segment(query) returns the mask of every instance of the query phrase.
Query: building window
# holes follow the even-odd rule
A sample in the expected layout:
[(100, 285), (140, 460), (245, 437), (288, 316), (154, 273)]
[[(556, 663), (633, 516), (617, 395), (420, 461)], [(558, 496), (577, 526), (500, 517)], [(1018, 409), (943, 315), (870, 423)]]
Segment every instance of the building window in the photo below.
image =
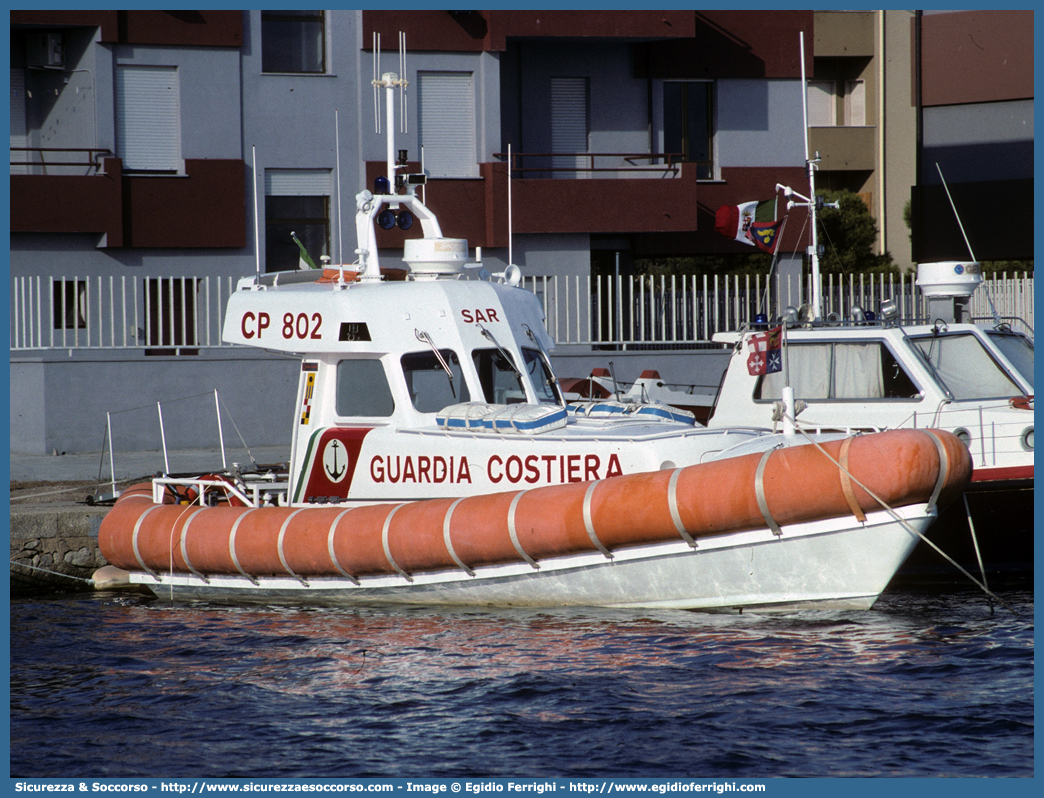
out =
[(698, 164), (697, 178), (714, 179), (713, 146), (713, 82), (668, 81), (663, 84), (664, 153), (680, 154), (682, 162)]
[(261, 11), (262, 71), (268, 73), (322, 74), (326, 72), (325, 12), (320, 10), (305, 10), (293, 11)]
[(266, 245), (265, 256), (266, 272), (297, 270), (302, 267), (303, 255), (297, 241), (303, 246), (314, 263), (319, 266), (321, 257), (330, 255), (330, 202), (332, 181), (330, 170), (282, 170), (266, 169), (265, 174), (265, 215)]
[(473, 73), (468, 72), (418, 72), (418, 131), (419, 143), (422, 148), (425, 170), (430, 177), (440, 178), (478, 177), (479, 173), (476, 152), (476, 126)]
[(848, 126), (866, 126), (865, 93), (865, 83), (861, 80), (846, 81), (845, 88), (845, 115), (844, 124)]
[(87, 294), (87, 282), (83, 280), (54, 280), (52, 284), (52, 316), (54, 330), (67, 329), (86, 328)]
[(123, 171), (151, 173), (176, 173), (181, 171), (180, 100), (178, 75), (176, 67), (138, 66), (118, 66), (117, 71), (117, 154), (123, 161)]
[(842, 112), (840, 124), (846, 126), (866, 126), (865, 82), (861, 80), (844, 81), (844, 90), (842, 94), (841, 84), (833, 81), (808, 81), (808, 123), (810, 127), (830, 127), (839, 125), (838, 118), (839, 99)]
[(813, 127), (836, 126), (835, 84), (830, 81), (809, 81), (807, 85), (808, 126)]
[(553, 177), (569, 177), (585, 176), (589, 173), (583, 171), (587, 163), (586, 154), (589, 148), (589, 86), (587, 77), (551, 77), (550, 94), (551, 153), (565, 153), (552, 158)]
[(200, 282), (193, 278), (144, 278), (145, 300), (145, 330), (147, 347), (193, 347), (197, 345), (196, 293)]

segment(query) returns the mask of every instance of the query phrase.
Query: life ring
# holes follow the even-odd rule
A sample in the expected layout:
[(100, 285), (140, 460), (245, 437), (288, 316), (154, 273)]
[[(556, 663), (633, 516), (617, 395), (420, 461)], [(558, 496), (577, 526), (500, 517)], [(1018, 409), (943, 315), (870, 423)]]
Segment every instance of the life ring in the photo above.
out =
[(218, 485), (206, 485), (204, 491), (203, 502), (199, 503), (199, 492), (195, 485), (181, 486), (167, 485), (167, 490), (173, 495), (173, 503), (186, 505), (199, 504), (211, 507), (225, 505), (236, 507), (243, 507), (247, 505), (232, 491), (233, 483), (225, 476), (217, 474), (206, 474), (197, 478), (202, 481), (209, 481), (222, 483)]

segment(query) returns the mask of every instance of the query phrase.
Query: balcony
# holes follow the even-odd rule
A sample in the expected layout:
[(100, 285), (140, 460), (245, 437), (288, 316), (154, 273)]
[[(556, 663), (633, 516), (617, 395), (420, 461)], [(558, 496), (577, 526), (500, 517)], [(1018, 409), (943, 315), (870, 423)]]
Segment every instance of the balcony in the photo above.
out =
[[(639, 233), (696, 231), (699, 163), (677, 163), (677, 155), (650, 153), (517, 153), (512, 155), (512, 229), (515, 234), (538, 233)], [(425, 188), (425, 203), (438, 215), (444, 234), (467, 239), (472, 246), (505, 247), (508, 243), (508, 164), (504, 162), (480, 163), (480, 179), (432, 179)], [(407, 235), (395, 229), (377, 232), (380, 247), (401, 248)], [(367, 163), (367, 185), (386, 170), (383, 162)]]
[(124, 174), (122, 160), (101, 149), (73, 149), (11, 148), (11, 233), (90, 233), (100, 235), (99, 247), (217, 247), (240, 248), (246, 245), (245, 166), (241, 160), (186, 160), (184, 176), (152, 176)]
[(819, 152), (822, 157), (820, 168), (824, 170), (856, 170), (871, 171), (876, 168), (876, 126), (830, 126), (828, 127), (813, 127), (809, 129), (809, 147), (812, 152)]

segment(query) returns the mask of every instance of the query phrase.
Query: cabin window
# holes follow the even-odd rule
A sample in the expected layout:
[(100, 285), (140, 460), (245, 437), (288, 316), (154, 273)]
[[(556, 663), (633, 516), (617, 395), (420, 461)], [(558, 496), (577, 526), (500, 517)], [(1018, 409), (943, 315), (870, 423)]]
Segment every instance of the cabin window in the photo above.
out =
[(408, 391), (415, 409), (421, 412), (437, 412), (450, 405), (470, 401), (470, 396), (458, 356), (452, 350), (442, 349), (438, 352), (452, 374), (452, 379), (434, 352), (411, 353), (402, 356), (401, 361)]
[(1020, 395), (1024, 392), (1002, 369), (973, 333), (917, 337), (914, 342), (928, 360), (943, 383), (958, 401), (1006, 397)]
[(497, 404), (510, 404), (526, 402), (524, 383), (512, 360), (507, 359), (511, 356), (498, 349), (478, 349), (473, 352), (473, 358), (486, 402)]
[[(788, 346), (787, 355), (790, 379), (796, 397), (807, 401), (846, 400), (903, 399), (918, 398), (920, 391), (891, 351), (882, 342), (822, 343), (820, 344), (793, 343)], [(778, 400), (785, 380), (784, 371), (760, 377), (755, 389), (755, 400)]]
[(988, 331), (987, 336), (1015, 368), (1026, 382), (1032, 391), (1034, 386), (1034, 348), (1032, 340), (1019, 333), (1012, 332)]
[(535, 389), (537, 401), (543, 403), (551, 403), (558, 404), (562, 401), (550, 367), (541, 353), (533, 349), (523, 348), (522, 351), (531, 383)]
[(343, 360), (338, 363), (336, 375), (336, 412), (341, 417), (388, 417), (394, 413), (394, 403), (382, 363), (378, 360)]
[(266, 73), (321, 74), (326, 72), (325, 43), (325, 15), (323, 10), (275, 10), (261, 12), (262, 71)]

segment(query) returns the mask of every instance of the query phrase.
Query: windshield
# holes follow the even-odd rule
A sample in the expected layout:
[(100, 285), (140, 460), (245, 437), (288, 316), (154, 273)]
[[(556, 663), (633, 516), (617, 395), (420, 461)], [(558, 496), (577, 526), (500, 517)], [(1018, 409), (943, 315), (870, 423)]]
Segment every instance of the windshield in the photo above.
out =
[(477, 349), (473, 351), (473, 358), (483, 392), (485, 401), (494, 404), (510, 404), (526, 402), (526, 394), (521, 376), (511, 361), (507, 359), (510, 355), (496, 347), (492, 349)]
[(446, 372), (435, 353), (430, 351), (404, 354), (400, 359), (408, 391), (414, 406), (419, 412), (437, 412), (450, 405), (470, 401), (470, 397), (459, 360), (455, 352), (448, 349), (442, 349), (438, 352), (451, 371)]
[(558, 404), (562, 403), (557, 384), (554, 379), (552, 370), (541, 353), (533, 349), (523, 348), (522, 350), (528, 373), (536, 394), (537, 401), (541, 403), (551, 403)]
[(1007, 397), (1021, 395), (1023, 391), (1004, 371), (979, 339), (972, 333), (943, 334), (911, 337), (914, 343), (928, 360), (943, 383), (957, 401)]
[(991, 330), (986, 332), (989, 338), (997, 347), (1018, 372), (1020, 377), (1029, 385), (1031, 392), (1034, 387), (1034, 346), (1032, 340), (1019, 333)]

